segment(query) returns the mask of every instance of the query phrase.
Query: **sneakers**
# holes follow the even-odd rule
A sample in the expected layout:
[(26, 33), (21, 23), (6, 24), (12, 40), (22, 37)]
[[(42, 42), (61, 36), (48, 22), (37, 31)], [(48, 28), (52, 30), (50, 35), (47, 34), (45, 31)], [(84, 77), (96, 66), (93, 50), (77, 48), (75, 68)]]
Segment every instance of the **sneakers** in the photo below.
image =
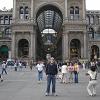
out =
[(59, 96), (55, 93), (52, 93), (52, 96)]
[(96, 94), (92, 94), (88, 96), (93, 96), (91, 97), (96, 96)]
[(96, 94), (93, 94), (93, 96), (96, 96)]
[(49, 93), (45, 93), (45, 96), (49, 96)]
[(91, 94), (89, 94), (89, 96), (94, 96)]
[(1, 79), (1, 82), (3, 82), (3, 79)]
[[(59, 96), (55, 93), (52, 93), (51, 97), (52, 96)], [(45, 96), (49, 96), (49, 93), (45, 93)]]

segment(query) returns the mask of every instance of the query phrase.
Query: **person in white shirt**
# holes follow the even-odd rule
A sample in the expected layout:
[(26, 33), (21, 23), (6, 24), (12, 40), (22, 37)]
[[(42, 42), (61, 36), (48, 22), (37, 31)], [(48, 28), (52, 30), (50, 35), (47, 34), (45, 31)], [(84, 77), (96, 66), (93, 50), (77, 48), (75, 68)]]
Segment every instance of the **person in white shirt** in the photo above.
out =
[(83, 62), (82, 65), (83, 66), (83, 70), (85, 70), (85, 62)]
[(42, 61), (39, 61), (37, 65), (36, 66), (36, 67), (38, 71), (38, 78), (39, 84), (41, 80), (42, 82), (43, 76), (43, 69), (44, 65)]
[(2, 75), (4, 71), (6, 75), (7, 74), (6, 67), (6, 63), (7, 62), (3, 61), (2, 66)]
[(64, 63), (61, 68), (62, 77), (61, 82), (62, 83), (67, 83), (67, 63)]
[(97, 80), (97, 76), (96, 67), (95, 66), (91, 66), (91, 69), (85, 74), (90, 76), (88, 77), (90, 78), (89, 81), (87, 88), (88, 94), (91, 96), (96, 96), (96, 90)]

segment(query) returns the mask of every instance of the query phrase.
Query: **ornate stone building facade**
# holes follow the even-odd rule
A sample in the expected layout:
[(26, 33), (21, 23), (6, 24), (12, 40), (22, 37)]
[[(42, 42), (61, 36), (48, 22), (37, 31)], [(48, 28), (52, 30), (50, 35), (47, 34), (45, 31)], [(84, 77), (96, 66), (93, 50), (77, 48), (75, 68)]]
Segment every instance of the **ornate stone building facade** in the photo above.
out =
[(11, 57), (11, 41), (12, 43), (11, 34), (12, 33), (11, 30), (12, 16), (12, 10), (8, 11), (0, 11), (0, 59)]
[[(8, 52), (4, 53), (4, 55), (8, 54), (10, 56), (6, 56), (9, 57), (13, 58), (34, 59), (32, 60), (41, 59), (45, 59), (47, 54), (50, 54), (59, 60), (66, 60), (75, 58), (86, 60), (95, 59), (99, 58), (100, 52), (99, 50), (100, 46), (100, 17), (100, 11), (86, 11), (86, 4), (85, 0), (13, 0), (13, 11), (0, 11), (0, 30), (3, 35), (1, 35), (0, 44), (1, 48), (0, 49), (0, 53), (1, 55), (4, 49), (4, 47), (2, 50), (2, 45), (8, 47)], [(9, 35), (6, 36), (6, 28), (9, 28)], [(4, 50), (7, 51), (7, 49)], [(9, 17), (4, 17), (7, 16)]]

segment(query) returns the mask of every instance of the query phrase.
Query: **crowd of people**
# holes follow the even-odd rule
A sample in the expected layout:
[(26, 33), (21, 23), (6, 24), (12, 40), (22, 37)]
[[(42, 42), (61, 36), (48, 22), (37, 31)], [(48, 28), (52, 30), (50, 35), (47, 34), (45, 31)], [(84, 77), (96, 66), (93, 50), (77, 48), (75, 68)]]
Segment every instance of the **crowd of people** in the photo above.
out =
[[(50, 88), (52, 85), (52, 94), (53, 96), (57, 96), (56, 91), (56, 79), (60, 79), (60, 83), (63, 84), (74, 83), (78, 84), (79, 82), (79, 75), (80, 69), (83, 69), (84, 70), (88, 68), (90, 70), (85, 74), (88, 75), (90, 78), (89, 82), (87, 86), (87, 91), (90, 96), (96, 96), (96, 92), (97, 78), (97, 73), (99, 69), (99, 61), (92, 61), (87, 64), (88, 63), (84, 62), (80, 63), (79, 61), (74, 61), (62, 62), (58, 62), (52, 57), (47, 61), (46, 62), (41, 60), (40, 60), (34, 63), (31, 60), (28, 66), (30, 66), (30, 70), (34, 69), (33, 68), (33, 66), (37, 69), (37, 73), (38, 73), (37, 79), (39, 84), (42, 82), (43, 78), (43, 73), (45, 73), (47, 81), (47, 84), (46, 91), (45, 95), (48, 96), (50, 95)], [(23, 65), (26, 69), (27, 64), (20, 61), (15, 61), (14, 64), (14, 71), (18, 71), (18, 69), (22, 71)], [(2, 70), (0, 74), (0, 78), (1, 82), (3, 82), (3, 78), (2, 76), (4, 73), (5, 71), (5, 74), (8, 74), (6, 68), (7, 70), (7, 62), (5, 61), (4, 60), (1, 64), (1, 66)], [(91, 89), (92, 87), (93, 91)]]
[[(1, 61), (0, 66), (1, 71), (0, 75), (0, 79), (2, 83), (3, 81), (3, 74), (8, 74), (7, 69), (9, 67), (13, 68), (11, 67), (13, 67), (15, 72), (16, 71), (19, 71), (17, 70), (22, 71), (22, 68), (25, 67), (26, 69), (26, 63), (25, 62), (23, 63), (22, 61), (14, 60), (16, 61)], [(10, 62), (10, 64), (8, 63)]]
[[(42, 81), (43, 77), (43, 71), (45, 72), (47, 80), (47, 85), (46, 94), (44, 95), (49, 96), (50, 94), (50, 86), (52, 86), (52, 91), (52, 95), (56, 95), (57, 97), (56, 90), (56, 79), (60, 79), (60, 82), (64, 84), (73, 83), (74, 83), (78, 84), (79, 80), (79, 76), (78, 75), (80, 71), (80, 69), (84, 70), (88, 68), (89, 71), (85, 74), (88, 75), (90, 78), (89, 83), (87, 87), (87, 91), (90, 96), (96, 96), (96, 92), (97, 78), (97, 74), (99, 66), (99, 62), (95, 61), (92, 61), (88, 63), (88, 65), (84, 62), (80, 63), (79, 61), (72, 61), (60, 63), (57, 63), (53, 57), (51, 57), (49, 61), (48, 61), (46, 65), (44, 62), (40, 61), (37, 63), (36, 67), (38, 71), (38, 82), (40, 83)], [(93, 89), (93, 93), (92, 91), (91, 89)], [(52, 85), (51, 84), (52, 82)]]

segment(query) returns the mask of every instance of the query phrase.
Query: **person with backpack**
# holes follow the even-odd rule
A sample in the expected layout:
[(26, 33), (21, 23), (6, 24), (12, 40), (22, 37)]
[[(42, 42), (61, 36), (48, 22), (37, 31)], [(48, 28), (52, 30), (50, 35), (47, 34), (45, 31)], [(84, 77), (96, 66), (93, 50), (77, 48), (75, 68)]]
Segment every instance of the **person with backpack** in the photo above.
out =
[(85, 74), (89, 76), (89, 82), (87, 88), (88, 94), (91, 96), (96, 96), (96, 90), (97, 80), (97, 76), (96, 67), (95, 66), (91, 66), (90, 70)]

